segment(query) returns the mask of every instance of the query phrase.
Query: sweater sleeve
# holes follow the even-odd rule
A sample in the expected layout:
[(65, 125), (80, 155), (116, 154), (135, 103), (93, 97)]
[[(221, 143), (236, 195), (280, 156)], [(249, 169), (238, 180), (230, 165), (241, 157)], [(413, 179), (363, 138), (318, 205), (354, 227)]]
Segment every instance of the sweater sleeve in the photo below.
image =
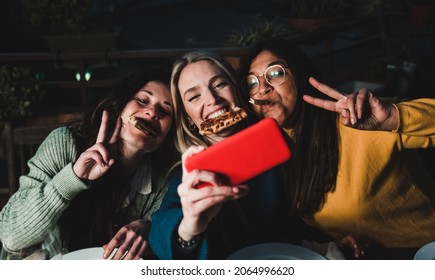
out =
[(72, 164), (75, 158), (76, 152), (72, 137), (68, 128), (63, 127), (55, 130), (48, 136), (40, 146), (34, 156), (28, 161), (29, 173), (20, 177), (20, 185), (18, 190), (9, 200), (0, 213), (0, 238), (5, 247), (11, 250), (17, 250), (28, 247), (42, 241), (50, 230), (55, 227), (62, 213), (68, 206), (70, 202), (79, 192), (89, 187), (77, 177), (73, 171)]
[[(183, 215), (181, 203), (177, 191), (178, 186), (181, 182), (181, 167), (172, 173), (169, 179), (168, 184), (167, 191), (163, 199), (160, 209), (153, 214), (149, 239), (152, 250), (160, 259), (175, 259), (173, 239), (174, 232), (176, 231)], [(198, 255), (194, 258), (202, 259), (206, 259), (207, 253), (206, 238), (204, 237), (198, 246)]]
[(435, 113), (435, 98), (422, 98), (410, 101), (402, 102), (397, 105), (399, 111), (400, 123), (398, 132), (401, 136), (403, 144), (405, 148), (424, 148), (435, 147), (435, 127), (434, 123)]

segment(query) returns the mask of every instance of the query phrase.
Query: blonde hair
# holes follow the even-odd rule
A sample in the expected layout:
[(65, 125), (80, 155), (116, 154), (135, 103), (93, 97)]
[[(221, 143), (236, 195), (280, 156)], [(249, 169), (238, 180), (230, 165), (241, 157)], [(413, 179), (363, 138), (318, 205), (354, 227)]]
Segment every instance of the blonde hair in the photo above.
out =
[(182, 153), (187, 150), (190, 146), (194, 145), (209, 146), (211, 143), (207, 138), (199, 134), (198, 128), (193, 130), (189, 129), (189, 117), (183, 105), (178, 86), (179, 79), (182, 71), (187, 65), (200, 61), (209, 61), (213, 63), (222, 70), (223, 74), (229, 79), (236, 94), (236, 105), (240, 107), (241, 101), (238, 86), (238, 78), (237, 74), (233, 68), (225, 58), (219, 54), (204, 50), (198, 50), (187, 53), (178, 60), (174, 62), (171, 77), (171, 92), (174, 105), (176, 130), (175, 147)]

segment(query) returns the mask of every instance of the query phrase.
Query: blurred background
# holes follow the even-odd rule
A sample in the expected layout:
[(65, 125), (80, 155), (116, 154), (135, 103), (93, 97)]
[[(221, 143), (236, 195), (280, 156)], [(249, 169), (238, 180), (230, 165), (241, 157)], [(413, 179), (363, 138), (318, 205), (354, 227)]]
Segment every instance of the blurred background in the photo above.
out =
[[(434, 0), (371, 1), (355, 0), (273, 0), (269, 1), (249, 0), (212, 0), (206, 1), (184, 0), (38, 0), (1, 0), (0, 29), (2, 40), (0, 47), (0, 60), (2, 75), (15, 70), (22, 80), (36, 78), (40, 95), (33, 84), (33, 93), (26, 96), (34, 106), (32, 114), (80, 111), (93, 104), (103, 95), (110, 80), (142, 67), (149, 67), (164, 63), (170, 64), (174, 58), (191, 49), (198, 48), (213, 48), (231, 58), (243, 55), (244, 49), (259, 40), (269, 37), (285, 37), (300, 45), (325, 74), (324, 80), (335, 86), (344, 85), (345, 90), (351, 90), (357, 79), (374, 83), (373, 89), (386, 96), (406, 98), (435, 94), (428, 86), (434, 77), (434, 52), (435, 41), (433, 11)], [(427, 15), (417, 15), (414, 20), (412, 6), (420, 1), (421, 11)], [(26, 69), (4, 69), (9, 66), (19, 66)]]
[[(396, 100), (435, 96), (432, 85), (435, 78), (435, 27), (434, 12), (435, 0), (348, 0), (201, 0), (0, 0), (0, 133), (5, 122), (12, 121), (19, 125), (58, 123), (71, 116), (80, 115), (106, 94), (107, 88), (114, 79), (140, 69), (162, 65), (170, 66), (175, 58), (192, 49), (205, 48), (214, 50), (224, 55), (237, 67), (239, 59), (251, 45), (262, 39), (277, 37), (287, 38), (300, 46), (321, 71), (323, 81), (345, 92), (367, 87), (380, 96)], [(7, 175), (3, 164), (0, 168), (0, 185), (4, 185)], [(5, 148), (0, 145), (0, 159), (5, 158)]]

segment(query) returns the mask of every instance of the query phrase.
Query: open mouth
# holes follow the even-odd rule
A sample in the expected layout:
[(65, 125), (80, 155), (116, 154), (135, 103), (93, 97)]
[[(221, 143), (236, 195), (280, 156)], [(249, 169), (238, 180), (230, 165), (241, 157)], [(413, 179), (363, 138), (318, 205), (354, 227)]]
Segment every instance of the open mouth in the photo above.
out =
[(218, 117), (227, 113), (228, 112), (224, 109), (220, 109), (222, 110), (219, 110), (213, 113), (209, 114), (206, 118), (207, 119), (213, 119)]
[(259, 106), (272, 104), (272, 101), (266, 100), (261, 100), (251, 98), (249, 99), (249, 103), (250, 103), (254, 105), (259, 105)]
[(148, 122), (145, 119), (134, 116), (130, 116), (129, 118), (128, 116), (128, 121), (133, 124), (136, 128), (140, 130), (146, 134), (154, 138), (157, 138), (158, 136), (156, 129)]

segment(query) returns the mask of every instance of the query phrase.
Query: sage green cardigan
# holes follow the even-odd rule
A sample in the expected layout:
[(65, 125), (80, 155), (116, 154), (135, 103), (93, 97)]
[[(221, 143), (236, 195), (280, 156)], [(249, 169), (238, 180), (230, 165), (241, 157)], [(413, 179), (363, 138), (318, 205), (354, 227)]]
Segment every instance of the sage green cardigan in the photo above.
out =
[[(54, 130), (42, 143), (34, 156), (28, 161), (29, 173), (20, 177), (20, 186), (18, 190), (9, 200), (0, 213), (0, 240), (7, 249), (14, 251), (28, 247), (43, 241), (46, 236), (56, 228), (59, 219), (64, 211), (69, 206), (72, 199), (79, 193), (91, 187), (75, 175), (72, 166), (76, 158), (77, 151), (71, 133), (67, 127), (62, 127)], [(127, 221), (133, 221), (139, 219), (149, 220), (152, 213), (159, 208), (165, 189), (159, 189), (153, 185), (151, 193), (145, 195), (138, 193), (130, 203), (127, 215)]]

